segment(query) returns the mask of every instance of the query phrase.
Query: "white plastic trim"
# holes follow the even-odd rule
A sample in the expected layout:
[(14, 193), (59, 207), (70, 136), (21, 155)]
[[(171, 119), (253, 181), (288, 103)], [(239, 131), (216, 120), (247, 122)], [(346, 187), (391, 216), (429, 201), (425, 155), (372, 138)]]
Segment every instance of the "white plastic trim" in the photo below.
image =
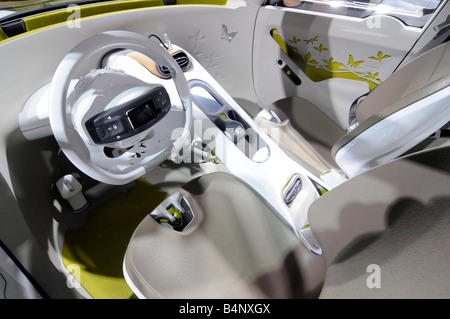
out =
[(35, 92), (27, 101), (22, 111), (19, 115), (19, 123), (21, 131), (28, 140), (33, 140), (52, 135), (49, 120), (48, 111), (48, 93), (50, 89), (50, 84), (47, 84)]
[(450, 88), (445, 88), (385, 118), (360, 134), (340, 149), (336, 154), (335, 159), (340, 168), (351, 178), (379, 165), (397, 157), (419, 143), (438, 130), (450, 120)]

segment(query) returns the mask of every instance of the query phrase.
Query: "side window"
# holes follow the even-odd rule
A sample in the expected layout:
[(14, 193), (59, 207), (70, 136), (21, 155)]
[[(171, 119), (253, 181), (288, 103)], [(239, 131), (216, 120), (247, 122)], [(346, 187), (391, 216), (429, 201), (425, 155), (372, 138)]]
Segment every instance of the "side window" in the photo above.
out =
[(270, 5), (288, 7), (311, 11), (328, 13), (347, 16), (351, 17), (364, 18), (371, 16), (382, 15), (387, 15), (392, 16), (400, 20), (406, 25), (420, 28), (424, 26), (432, 16), (443, 0), (352, 0), (308, 0), (304, 1), (298, 0), (268, 0), (265, 5)]

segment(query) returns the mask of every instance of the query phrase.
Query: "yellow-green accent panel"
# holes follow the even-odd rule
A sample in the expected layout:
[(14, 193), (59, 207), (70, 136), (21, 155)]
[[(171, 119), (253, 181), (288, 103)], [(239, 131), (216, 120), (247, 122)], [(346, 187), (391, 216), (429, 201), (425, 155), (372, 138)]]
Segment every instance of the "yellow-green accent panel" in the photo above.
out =
[[(162, 0), (132, 0), (128, 1), (123, 1), (100, 3), (78, 7), (80, 8), (79, 14), (81, 19), (103, 14), (114, 12), (129, 10), (146, 8), (164, 5)], [(75, 11), (67, 9), (50, 12), (35, 16), (24, 18), (24, 22), (28, 32), (43, 28), (66, 22)]]
[(0, 29), (0, 44), (1, 42), (2, 41), (8, 38), (5, 33), (4, 33), (2, 29)]
[(166, 193), (143, 179), (138, 179), (136, 187), (125, 193), (119, 193), (108, 202), (98, 208), (90, 214), (90, 219), (85, 226), (76, 230), (70, 230), (66, 231), (62, 252), (63, 264), (72, 275), (71, 282), (76, 287), (75, 279), (94, 299), (129, 299), (135, 297), (125, 280), (122, 269), (123, 261), (129, 241), (134, 231), (142, 220), (165, 199), (169, 196)]
[[(21, 36), (33, 31), (54, 26), (66, 22), (73, 17), (76, 8), (80, 10), (77, 13), (81, 19), (117, 12), (131, 10), (136, 10), (160, 6), (164, 6), (163, 0), (126, 0), (124, 1), (115, 1), (84, 5), (77, 7), (69, 7), (65, 9), (48, 12), (24, 18), (23, 20), (27, 31), (26, 32), (10, 38), (0, 29), (0, 44), (3, 42), (13, 38)], [(227, 0), (178, 0), (176, 4), (179, 5), (213, 5), (222, 6), (227, 4)]]
[[(357, 59), (351, 54), (348, 55), (348, 60), (344, 61), (338, 61), (329, 55), (329, 49), (320, 42), (319, 36), (303, 39), (293, 36), (291, 40), (287, 41), (281, 36), (276, 28), (269, 31), (272, 37), (280, 47), (292, 60), (312, 81), (317, 82), (333, 78), (342, 78), (360, 81), (367, 82), (371, 90), (378, 86), (382, 81), (379, 76), (379, 72), (360, 71), (360, 66), (364, 65), (366, 61), (361, 59)], [(381, 63), (384, 59), (388, 59), (392, 56), (379, 52), (373, 56), (368, 57), (368, 59)], [(318, 59), (313, 57), (312, 51), (317, 55), (325, 54), (323, 58)]]
[(227, 0), (213, 0), (209, 1), (201, 0), (178, 0), (177, 3), (179, 5), (195, 5), (193, 4), (200, 5), (225, 5), (227, 4)]

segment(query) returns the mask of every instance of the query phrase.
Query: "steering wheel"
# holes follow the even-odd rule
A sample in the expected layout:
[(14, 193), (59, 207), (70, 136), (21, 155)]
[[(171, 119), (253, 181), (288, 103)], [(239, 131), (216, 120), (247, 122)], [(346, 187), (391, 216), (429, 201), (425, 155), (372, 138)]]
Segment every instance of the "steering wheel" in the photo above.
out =
[[(162, 46), (142, 35), (133, 32), (123, 31), (108, 31), (93, 36), (80, 43), (67, 54), (58, 66), (51, 83), (49, 99), (49, 118), (53, 134), (60, 147), (69, 160), (80, 170), (94, 179), (107, 184), (122, 185), (135, 180), (168, 158), (176, 160), (183, 145), (190, 137), (190, 131), (192, 120), (192, 103), (189, 87), (182, 70), (173, 58)], [(68, 91), (74, 79), (83, 79), (90, 70), (98, 69), (103, 57), (112, 51), (121, 49), (131, 49), (152, 58), (157, 64), (167, 66), (171, 72), (172, 76), (181, 104), (181, 110), (184, 114), (184, 126), (181, 133), (173, 139), (168, 139), (167, 145), (153, 152), (147, 152), (137, 153), (135, 147), (127, 147), (120, 156), (112, 157), (105, 153), (105, 145), (98, 145), (87, 138), (75, 123), (76, 111), (68, 99)], [(147, 147), (153, 139), (149, 138)], [(140, 140), (139, 145), (146, 147)]]

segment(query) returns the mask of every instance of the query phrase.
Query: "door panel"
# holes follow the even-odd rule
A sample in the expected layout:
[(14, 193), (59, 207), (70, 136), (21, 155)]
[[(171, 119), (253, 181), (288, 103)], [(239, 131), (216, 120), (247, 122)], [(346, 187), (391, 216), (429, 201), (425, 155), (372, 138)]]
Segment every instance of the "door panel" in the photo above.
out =
[[(408, 26), (395, 18), (383, 15), (363, 18), (290, 8), (264, 6), (259, 11), (256, 24), (254, 46), (254, 66), (255, 90), (262, 104), (266, 106), (285, 97), (296, 96), (307, 100), (325, 113), (343, 129), (349, 128), (348, 119), (350, 106), (357, 98), (375, 88), (397, 68), (423, 32), (421, 28)], [(300, 86), (290, 79), (293, 72), (301, 81)]]

